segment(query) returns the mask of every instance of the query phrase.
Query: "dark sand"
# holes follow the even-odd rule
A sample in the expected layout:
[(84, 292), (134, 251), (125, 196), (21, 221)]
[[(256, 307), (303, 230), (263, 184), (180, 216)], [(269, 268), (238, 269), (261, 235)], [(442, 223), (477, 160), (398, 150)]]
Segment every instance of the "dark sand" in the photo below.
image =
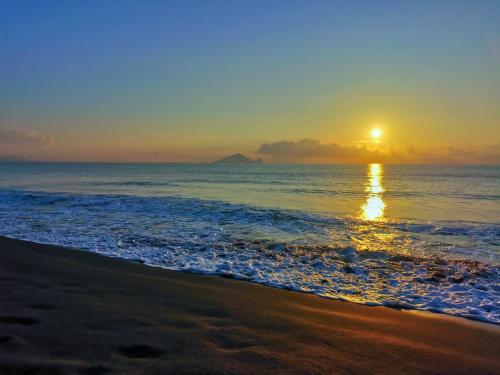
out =
[(429, 373), (451, 374), (500, 373), (500, 327), (436, 314), (426, 314), (329, 300), (316, 297), (223, 278), (174, 272), (72, 250), (0, 238), (0, 374), (22, 373), (37, 374), (56, 373), (115, 374), (206, 373), (374, 373), (392, 374)]

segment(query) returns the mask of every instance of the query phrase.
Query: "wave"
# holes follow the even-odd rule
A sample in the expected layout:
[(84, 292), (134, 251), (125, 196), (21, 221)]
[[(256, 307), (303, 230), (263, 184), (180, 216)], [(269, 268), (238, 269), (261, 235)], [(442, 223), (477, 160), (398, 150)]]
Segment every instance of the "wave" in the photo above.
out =
[(168, 182), (164, 182), (142, 181), (90, 181), (85, 184), (92, 186), (112, 186), (117, 187), (121, 186), (144, 187), (152, 187), (173, 186), (180, 186), (174, 183)]
[(498, 247), (500, 240), (500, 225), (466, 222), (425, 223), (406, 221), (372, 223), (352, 218), (327, 217), (299, 211), (273, 209), (208, 200), (173, 197), (144, 197), (128, 195), (88, 195), (0, 190), (0, 234), (21, 239), (84, 249), (109, 256), (137, 260), (149, 265), (182, 271), (220, 275), (283, 288), (362, 303), (441, 312), (500, 324)]

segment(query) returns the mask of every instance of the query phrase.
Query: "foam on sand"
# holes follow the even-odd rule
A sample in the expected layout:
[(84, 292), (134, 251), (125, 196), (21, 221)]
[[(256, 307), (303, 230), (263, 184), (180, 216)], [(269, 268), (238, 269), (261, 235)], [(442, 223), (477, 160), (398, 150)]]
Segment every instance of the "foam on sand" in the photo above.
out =
[(460, 222), (442, 223), (395, 222), (387, 223), (371, 223), (353, 219), (330, 218), (296, 211), (271, 209), (213, 201), (170, 197), (149, 197), (106, 195), (87, 195), (12, 191), (0, 191), (0, 234), (16, 238), (84, 249), (109, 256), (140, 261), (148, 265), (189, 272), (221, 275), (253, 282), (367, 304), (393, 306), (446, 313), (500, 324), (500, 303), (499, 270), (496, 249), (500, 232), (498, 225)]

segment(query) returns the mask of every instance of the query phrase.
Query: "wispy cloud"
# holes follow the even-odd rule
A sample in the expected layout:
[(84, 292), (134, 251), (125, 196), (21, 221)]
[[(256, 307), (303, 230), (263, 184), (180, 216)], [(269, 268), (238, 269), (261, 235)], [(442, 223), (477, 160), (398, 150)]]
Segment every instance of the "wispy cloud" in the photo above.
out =
[(24, 130), (10, 129), (0, 129), (0, 145), (7, 145), (11, 146), (14, 144), (20, 145), (24, 145), (28, 144), (30, 145), (45, 146), (52, 144), (54, 141), (54, 136), (47, 135), (35, 130), (30, 130), (22, 129)]
[(6, 155), (18, 157), (25, 157), (37, 159), (41, 158), (43, 154), (49, 150), (56, 140), (52, 135), (48, 135), (39, 131), (26, 129), (21, 130), (17, 129), (0, 129), (0, 156), (6, 156)]

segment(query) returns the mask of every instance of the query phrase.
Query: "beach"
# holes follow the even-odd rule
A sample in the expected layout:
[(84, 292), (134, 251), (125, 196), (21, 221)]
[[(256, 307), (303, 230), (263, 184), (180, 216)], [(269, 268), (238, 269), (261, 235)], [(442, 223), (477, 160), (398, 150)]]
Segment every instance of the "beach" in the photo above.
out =
[(90, 374), (231, 373), (380, 373), (389, 374), (414, 373), (473, 374), (500, 373), (500, 330), (498, 326), (445, 315), (354, 304), (215, 276), (207, 276), (166, 270), (124, 260), (108, 258), (87, 252), (0, 237), (0, 285), (2, 296), (0, 307), (0, 374), (32, 373), (49, 374)]
[(41, 2), (3, 0), (1, 16), (0, 113), (0, 375), (19, 374), (152, 374), (496, 374), (500, 375), (500, 49), (500, 0), (454, 1), (216, 1)]

